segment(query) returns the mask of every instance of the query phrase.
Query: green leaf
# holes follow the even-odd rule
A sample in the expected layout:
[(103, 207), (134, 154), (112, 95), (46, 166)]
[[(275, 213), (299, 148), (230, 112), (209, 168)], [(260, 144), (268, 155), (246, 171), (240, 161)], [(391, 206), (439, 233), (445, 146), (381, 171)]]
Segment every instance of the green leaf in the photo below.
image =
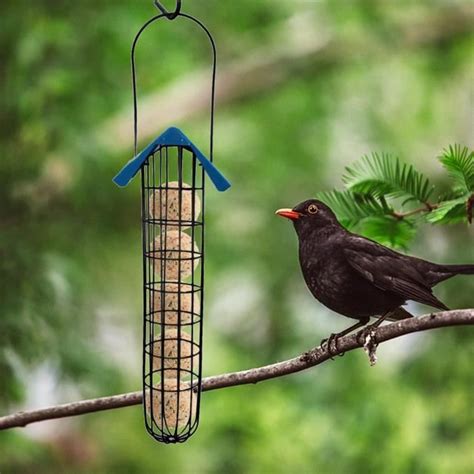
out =
[(363, 219), (372, 216), (381, 216), (391, 211), (381, 203), (369, 196), (358, 195), (349, 191), (339, 191), (336, 190), (332, 191), (317, 193), (316, 197), (328, 205), (335, 213), (342, 224), (347, 227), (353, 227)]
[(439, 207), (430, 212), (425, 215), (426, 220), (431, 223), (454, 223), (462, 221), (467, 219), (466, 208), (466, 203), (469, 196), (465, 196), (458, 198), (443, 202), (439, 206)]
[(408, 219), (400, 219), (390, 216), (375, 216), (363, 220), (360, 224), (360, 233), (365, 236), (374, 240), (384, 245), (401, 249), (407, 249), (410, 243), (413, 239), (416, 233), (416, 227), (412, 221)]
[(461, 147), (461, 145), (456, 144), (445, 149), (439, 158), (444, 167), (454, 181), (457, 187), (461, 188), (465, 192), (474, 192), (474, 151), (470, 150), (466, 147)]
[(415, 170), (413, 166), (402, 162), (399, 159), (388, 154), (380, 154), (374, 153), (370, 156), (364, 156), (358, 161), (351, 166), (346, 167), (346, 173), (343, 177), (343, 180), (349, 190), (355, 193), (360, 193), (366, 195), (370, 195), (376, 198), (385, 197), (403, 198), (407, 201), (416, 200), (424, 203), (428, 201), (432, 192), (432, 188), (427, 178), (419, 172)]

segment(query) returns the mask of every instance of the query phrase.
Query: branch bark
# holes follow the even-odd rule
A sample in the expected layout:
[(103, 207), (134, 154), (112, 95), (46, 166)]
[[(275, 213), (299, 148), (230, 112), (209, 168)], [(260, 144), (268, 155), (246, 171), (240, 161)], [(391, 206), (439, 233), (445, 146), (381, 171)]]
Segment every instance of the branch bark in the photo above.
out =
[[(142, 392), (138, 391), (117, 395), (86, 400), (54, 406), (37, 410), (26, 411), (0, 417), (0, 430), (26, 426), (31, 423), (48, 420), (137, 405), (142, 403)], [(298, 372), (318, 365), (330, 359), (331, 355), (327, 349), (320, 346), (312, 349), (294, 358), (273, 364), (241, 371), (208, 377), (203, 379), (202, 390), (206, 391), (241, 385), (252, 384)], [(444, 327), (463, 325), (474, 325), (474, 309), (464, 309), (429, 314), (424, 316), (407, 319), (377, 328), (374, 332), (374, 342), (378, 344), (411, 333)], [(341, 354), (364, 346), (360, 331), (339, 339), (337, 350), (333, 350), (332, 355)]]

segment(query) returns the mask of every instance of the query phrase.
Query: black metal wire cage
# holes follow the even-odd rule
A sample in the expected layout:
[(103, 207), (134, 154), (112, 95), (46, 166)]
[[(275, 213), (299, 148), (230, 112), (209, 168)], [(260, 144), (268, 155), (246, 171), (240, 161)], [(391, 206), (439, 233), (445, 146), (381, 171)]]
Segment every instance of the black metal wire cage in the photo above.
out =
[(204, 273), (204, 170), (199, 164), (193, 151), (179, 146), (165, 146), (151, 154), (142, 169), (143, 276), (144, 280), (144, 335), (143, 370), (144, 410), (147, 431), (155, 438), (166, 443), (185, 441), (198, 427), (201, 386), (203, 293)]
[[(154, 2), (163, 13), (152, 18), (139, 30), (133, 42), (131, 54), (134, 113), (134, 134), (135, 156), (113, 180), (120, 186), (126, 186), (137, 172), (141, 170), (143, 262), (144, 327), (143, 332), (143, 401), (146, 429), (155, 439), (167, 443), (183, 442), (193, 434), (198, 427), (201, 387), (204, 268), (204, 235), (205, 173), (209, 176), (218, 190), (225, 191), (230, 185), (213, 164), (213, 129), (216, 67), (216, 51), (215, 44), (208, 30), (199, 20), (180, 12), (180, 3), (178, 0), (176, 11), (170, 14), (157, 2)], [(135, 60), (135, 49), (141, 34), (152, 23), (163, 18), (170, 20), (181, 17), (190, 20), (206, 33), (212, 48), (211, 99), (209, 161), (179, 129), (172, 126), (137, 155), (138, 125)]]

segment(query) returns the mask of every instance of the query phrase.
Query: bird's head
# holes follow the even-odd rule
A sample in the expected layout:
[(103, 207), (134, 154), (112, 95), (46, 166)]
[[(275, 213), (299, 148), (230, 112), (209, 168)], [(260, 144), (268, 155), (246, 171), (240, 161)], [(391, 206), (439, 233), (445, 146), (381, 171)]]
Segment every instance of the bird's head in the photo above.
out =
[(341, 227), (334, 213), (327, 205), (320, 201), (315, 199), (311, 199), (300, 203), (292, 209), (278, 209), (275, 214), (290, 219), (293, 223), (299, 237), (310, 234), (316, 230), (334, 226)]

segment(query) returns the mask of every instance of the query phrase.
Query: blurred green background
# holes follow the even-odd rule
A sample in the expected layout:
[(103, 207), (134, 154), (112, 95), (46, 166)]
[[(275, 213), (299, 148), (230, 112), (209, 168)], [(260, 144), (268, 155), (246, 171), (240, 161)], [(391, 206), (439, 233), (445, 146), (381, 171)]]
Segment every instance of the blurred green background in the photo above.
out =
[[(447, 178), (435, 156), (453, 142), (473, 147), (474, 11), (471, 1), (284, 0), (184, 1), (183, 10), (199, 17), (215, 35), (219, 58), (215, 161), (234, 185), (223, 195), (208, 187), (207, 199), (204, 375), (210, 375), (258, 366), (294, 356), (315, 345), (331, 332), (343, 329), (349, 323), (312, 300), (299, 273), (293, 227), (272, 215), (277, 208), (292, 206), (322, 190), (340, 187), (343, 167), (371, 151), (389, 151), (412, 163), (442, 187)], [(128, 51), (135, 31), (156, 12), (150, 1), (4, 0), (0, 20), (0, 139), (2, 155), (0, 162), (0, 414), (141, 388), (141, 259), (139, 179), (122, 191), (110, 180), (132, 154), (132, 110)], [(307, 372), (259, 384), (209, 392), (203, 395), (201, 427), (185, 445), (163, 446), (146, 436), (140, 406), (39, 424), (0, 433), (0, 473), (318, 473), (472, 473), (474, 469), (473, 350), (471, 330), (453, 328), (400, 338), (379, 348), (379, 364), (372, 369), (361, 350)], [(171, 125), (178, 125), (207, 153), (210, 49), (203, 35), (187, 21), (161, 21), (145, 33), (138, 52), (141, 146)], [(461, 224), (445, 227), (423, 226), (409, 252), (438, 262), (465, 263), (474, 261), (473, 230)], [(460, 277), (437, 287), (436, 294), (450, 307), (474, 307), (472, 279)], [(427, 308), (411, 306), (411, 310), (423, 315)], [(174, 1), (162, 2), (171, 9)]]

